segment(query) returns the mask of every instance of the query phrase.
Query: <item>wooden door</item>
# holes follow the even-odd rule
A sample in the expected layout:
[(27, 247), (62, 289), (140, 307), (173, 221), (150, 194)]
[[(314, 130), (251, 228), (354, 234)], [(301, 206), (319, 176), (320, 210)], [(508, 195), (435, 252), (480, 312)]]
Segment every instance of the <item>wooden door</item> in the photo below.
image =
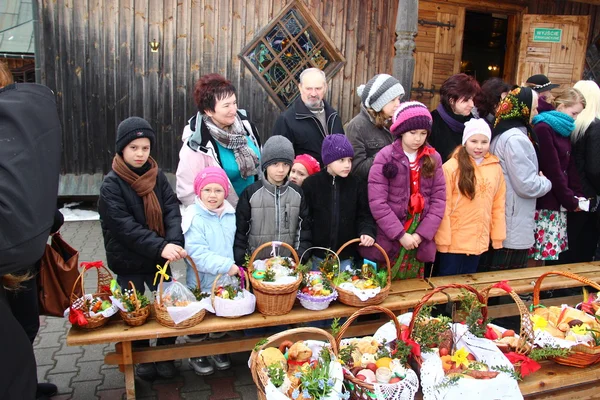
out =
[(570, 86), (582, 78), (586, 52), (590, 20), (590, 16), (524, 15), (520, 42), (516, 84), (522, 85), (531, 76), (535, 74), (546, 74), (552, 83), (561, 84), (562, 88)]
[(411, 99), (420, 101), (433, 110), (439, 104), (439, 89), (443, 82), (452, 75), (459, 72), (462, 52), (464, 26), (465, 20), (465, 8), (456, 5), (440, 4), (419, 0), (418, 31), (416, 38), (415, 65), (411, 94)]

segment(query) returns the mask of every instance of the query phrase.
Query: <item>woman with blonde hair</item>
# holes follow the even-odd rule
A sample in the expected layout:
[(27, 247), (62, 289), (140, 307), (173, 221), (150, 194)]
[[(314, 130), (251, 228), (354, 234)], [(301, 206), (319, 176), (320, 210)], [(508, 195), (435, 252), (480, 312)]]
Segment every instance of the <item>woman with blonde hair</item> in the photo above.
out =
[(600, 87), (592, 80), (583, 80), (575, 83), (574, 88), (580, 91), (586, 100), (586, 106), (578, 116), (575, 122), (575, 129), (571, 135), (572, 154), (577, 170), (577, 174), (581, 183), (583, 195), (590, 200), (590, 213), (570, 212), (567, 216), (567, 230), (569, 241), (569, 251), (562, 253), (559, 259), (561, 263), (571, 263), (592, 261), (595, 254), (600, 233), (598, 229), (598, 216), (596, 211), (598, 206), (598, 200), (600, 193), (600, 149)]
[(571, 143), (570, 136), (575, 128), (575, 120), (587, 105), (583, 94), (576, 89), (568, 89), (558, 96), (553, 103), (554, 110), (542, 112), (533, 119), (534, 129), (539, 141), (539, 159), (540, 169), (552, 183), (552, 190), (545, 195), (537, 199), (535, 217), (536, 223), (534, 233), (535, 241), (529, 253), (530, 258), (537, 260), (558, 260), (560, 253), (568, 250), (567, 225), (567, 211), (571, 212), (580, 211), (580, 199), (583, 195), (573, 157), (571, 157)]

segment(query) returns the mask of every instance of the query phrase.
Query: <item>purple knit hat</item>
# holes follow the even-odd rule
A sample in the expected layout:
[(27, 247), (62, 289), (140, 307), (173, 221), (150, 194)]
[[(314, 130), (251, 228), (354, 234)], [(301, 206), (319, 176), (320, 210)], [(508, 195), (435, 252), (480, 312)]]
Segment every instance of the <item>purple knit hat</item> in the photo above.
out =
[(216, 183), (223, 187), (224, 191), (225, 198), (227, 198), (229, 193), (229, 181), (227, 176), (225, 172), (221, 168), (214, 166), (209, 166), (204, 169), (198, 173), (194, 181), (194, 189), (195, 193), (199, 196), (203, 188), (209, 184)]
[(419, 129), (425, 129), (429, 133), (431, 132), (432, 122), (431, 114), (425, 105), (419, 102), (413, 101), (409, 101), (400, 104), (393, 117), (393, 123), (390, 129), (390, 132), (397, 137), (406, 132)]
[(354, 151), (352, 146), (344, 134), (332, 134), (327, 136), (326, 136), (322, 144), (321, 154), (323, 163), (326, 166), (337, 160), (347, 157), (354, 158)]

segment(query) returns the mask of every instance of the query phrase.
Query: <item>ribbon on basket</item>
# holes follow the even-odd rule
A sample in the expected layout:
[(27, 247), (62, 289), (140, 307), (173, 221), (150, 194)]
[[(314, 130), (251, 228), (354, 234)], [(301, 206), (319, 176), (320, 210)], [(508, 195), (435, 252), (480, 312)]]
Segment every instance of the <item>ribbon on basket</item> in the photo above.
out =
[(403, 330), (401, 333), (401, 337), (402, 341), (406, 343), (407, 345), (411, 346), (411, 353), (412, 353), (414, 357), (420, 357), (421, 355), (420, 345), (417, 342), (410, 338), (410, 335), (408, 330)]
[(272, 257), (276, 257), (276, 253), (277, 255), (276, 249), (282, 245), (282, 242), (280, 241), (274, 241), (271, 243), (272, 249), (270, 253), (271, 258)]
[(514, 290), (508, 285), (508, 281), (506, 280), (504, 280), (497, 283), (492, 286), (493, 288), (497, 288), (505, 290), (508, 293), (512, 292)]
[(100, 261), (86, 262), (81, 262), (80, 265), (82, 267), (86, 270), (88, 270), (92, 268), (100, 268), (103, 266), (103, 262), (99, 260)]
[(162, 275), (163, 276), (165, 281), (168, 281), (170, 278), (166, 271), (167, 271), (168, 265), (168, 263), (167, 263), (162, 267), (159, 265), (156, 266), (158, 270), (155, 275), (153, 283), (154, 286), (156, 286), (156, 284), (158, 277)]
[(512, 352), (510, 352), (505, 354), (505, 355), (512, 364), (515, 365), (519, 362), (520, 373), (522, 377), (524, 377), (540, 369), (541, 365), (535, 361), (525, 355)]
[(491, 326), (487, 325), (486, 327), (486, 331), (484, 334), (484, 336), (485, 338), (493, 341), (499, 339), (499, 337), (498, 335)]
[(69, 322), (74, 325), (83, 326), (87, 325), (89, 323), (88, 322), (84, 315), (82, 311), (78, 309), (76, 309), (71, 306), (70, 308), (69, 315)]

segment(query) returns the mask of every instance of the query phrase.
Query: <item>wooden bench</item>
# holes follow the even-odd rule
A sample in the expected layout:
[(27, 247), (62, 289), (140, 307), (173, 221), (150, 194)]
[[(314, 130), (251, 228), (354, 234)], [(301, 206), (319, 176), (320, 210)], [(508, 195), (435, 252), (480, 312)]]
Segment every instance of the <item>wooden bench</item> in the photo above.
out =
[[(105, 364), (119, 365), (125, 376), (127, 399), (135, 399), (135, 381), (133, 365), (139, 363), (152, 362), (217, 354), (251, 351), (260, 337), (248, 337), (225, 339), (221, 340), (137, 349), (132, 350), (132, 341), (138, 340), (208, 333), (212, 332), (237, 331), (245, 329), (304, 323), (332, 318), (349, 316), (357, 309), (338, 303), (334, 303), (324, 311), (311, 311), (296, 305), (289, 314), (275, 317), (262, 315), (258, 313), (235, 319), (220, 318), (210, 314), (197, 326), (186, 329), (174, 329), (163, 327), (152, 319), (140, 327), (130, 327), (119, 321), (110, 322), (107, 326), (91, 331), (71, 328), (67, 336), (67, 345), (74, 346), (97, 344), (117, 343), (115, 352), (107, 354), (105, 358)], [(437, 286), (455, 282), (466, 283), (480, 288), (499, 281), (508, 279), (512, 288), (518, 293), (530, 293), (538, 276), (544, 272), (559, 269), (582, 275), (600, 283), (600, 263), (585, 263), (561, 266), (529, 268), (502, 272), (473, 274), (420, 280), (416, 279), (393, 282), (389, 297), (381, 304), (399, 314), (406, 312), (417, 304), (427, 291)], [(347, 336), (365, 335), (374, 333), (386, 320), (381, 318), (356, 324), (347, 331)], [(580, 282), (561, 277), (549, 277), (543, 281), (543, 290), (551, 289), (582, 286)], [(429, 303), (443, 304), (457, 299), (460, 292), (455, 290), (449, 290), (446, 294), (440, 293), (430, 298)], [(505, 305), (495, 308), (490, 306), (490, 316), (494, 317), (517, 314), (516, 307), (510, 312), (511, 305)], [(503, 296), (504, 292), (492, 289), (490, 296)]]

